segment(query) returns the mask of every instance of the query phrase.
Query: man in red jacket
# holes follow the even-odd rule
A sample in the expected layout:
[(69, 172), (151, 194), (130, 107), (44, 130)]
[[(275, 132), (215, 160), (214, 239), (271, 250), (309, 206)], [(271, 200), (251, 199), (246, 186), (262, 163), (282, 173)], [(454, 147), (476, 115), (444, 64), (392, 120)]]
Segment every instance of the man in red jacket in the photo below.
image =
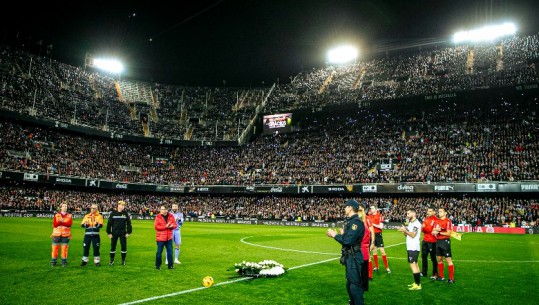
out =
[(433, 266), (431, 279), (436, 280), (438, 275), (437, 271), (437, 267), (436, 246), (437, 238), (431, 234), (438, 220), (434, 208), (428, 206), (427, 211), (427, 217), (423, 220), (422, 227), (423, 237), (421, 253), (422, 255), (422, 269), (421, 276), (427, 276), (428, 272), (428, 257), (430, 256), (431, 261)]
[(157, 250), (156, 257), (156, 269), (161, 270), (163, 246), (166, 248), (166, 255), (168, 263), (168, 269), (175, 269), (173, 265), (174, 262), (172, 256), (172, 247), (173, 231), (177, 226), (176, 220), (172, 214), (168, 212), (168, 209), (164, 206), (160, 206), (160, 212), (155, 218), (154, 223), (154, 227), (156, 231)]

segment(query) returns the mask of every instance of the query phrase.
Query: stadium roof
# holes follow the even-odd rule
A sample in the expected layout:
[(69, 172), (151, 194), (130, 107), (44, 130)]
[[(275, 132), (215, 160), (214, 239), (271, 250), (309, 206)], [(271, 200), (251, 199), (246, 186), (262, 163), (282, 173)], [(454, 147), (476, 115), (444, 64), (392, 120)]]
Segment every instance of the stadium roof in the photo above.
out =
[(493, 22), (514, 21), (522, 34), (537, 33), (539, 22), (535, 15), (539, 8), (539, 1), (527, 0), (451, 1), (388, 0), (384, 1), (296, 0), (279, 0), (263, 1), (201, 0), (180, 2), (158, 1), (95, 1), (91, 2), (43, 1), (32, 5), (22, 1), (12, 3), (13, 9), (3, 9), (0, 15), (3, 31), (2, 42), (14, 43), (44, 55), (48, 49), (53, 59), (77, 66), (83, 66), (85, 54), (116, 56), (124, 62), (127, 71), (125, 77), (168, 84), (222, 86), (225, 79), (227, 86), (251, 86), (269, 85), (279, 79), (284, 82), (301, 71), (324, 66), (327, 50), (335, 44), (350, 43), (357, 45), (363, 57), (406, 48), (442, 44), (451, 40), (450, 36), (456, 31)]

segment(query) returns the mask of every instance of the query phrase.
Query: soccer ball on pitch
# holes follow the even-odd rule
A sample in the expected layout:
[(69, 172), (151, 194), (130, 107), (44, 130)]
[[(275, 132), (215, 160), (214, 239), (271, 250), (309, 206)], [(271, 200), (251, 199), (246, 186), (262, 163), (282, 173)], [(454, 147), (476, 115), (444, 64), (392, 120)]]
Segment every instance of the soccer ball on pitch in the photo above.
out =
[(214, 279), (210, 276), (205, 276), (202, 281), (202, 285), (206, 287), (211, 287), (214, 283)]

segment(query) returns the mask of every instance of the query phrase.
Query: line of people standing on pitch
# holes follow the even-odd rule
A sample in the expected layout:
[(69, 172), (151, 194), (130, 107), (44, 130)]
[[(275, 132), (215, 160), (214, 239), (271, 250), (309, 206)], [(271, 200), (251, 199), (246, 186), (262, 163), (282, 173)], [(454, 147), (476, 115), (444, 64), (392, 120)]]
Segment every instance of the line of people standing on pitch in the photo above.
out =
[[(127, 239), (132, 232), (132, 228), (130, 215), (125, 209), (126, 203), (122, 200), (118, 201), (116, 210), (111, 212), (107, 223), (106, 230), (108, 236), (111, 240), (110, 259), (109, 265), (113, 267), (115, 260), (116, 248), (118, 240), (120, 240), (121, 250), (121, 264), (126, 265), (127, 245)], [(67, 211), (68, 207), (67, 202), (62, 202), (60, 209), (53, 217), (53, 223), (51, 263), (51, 267), (55, 267), (57, 263), (59, 249), (61, 249), (61, 258), (63, 267), (67, 266), (69, 242), (72, 237), (71, 232), (71, 227), (73, 223), (73, 215)], [(105, 226), (103, 217), (99, 211), (97, 204), (92, 204), (90, 212), (85, 215), (81, 223), (81, 227), (85, 228), (85, 232), (83, 242), (83, 255), (80, 267), (86, 266), (89, 261), (89, 254), (90, 246), (93, 246), (94, 265), (101, 266), (100, 248), (101, 244), (100, 229)]]
[[(446, 208), (438, 208), (438, 218), (434, 208), (430, 207), (427, 210), (427, 216), (421, 225), (417, 219), (417, 215), (416, 210), (412, 208), (407, 210), (407, 225), (398, 228), (407, 238), (406, 242), (410, 266), (414, 275), (414, 285), (409, 285), (410, 290), (421, 290), (420, 277), (427, 276), (428, 272), (428, 263), (429, 255), (433, 267), (431, 279), (439, 281), (445, 281), (443, 258), (447, 262), (449, 277), (447, 282), (451, 284), (454, 283), (454, 265), (452, 261), (451, 245), (452, 223), (448, 217)], [(368, 269), (368, 277), (371, 281), (373, 277), (373, 271), (379, 271), (379, 265), (377, 251), (380, 250), (383, 262), (386, 269), (387, 273), (391, 273), (388, 263), (384, 247), (382, 232), (384, 228), (384, 220), (382, 215), (374, 204), (369, 207), (369, 213), (365, 220), (365, 224), (374, 235), (373, 243), (374, 247), (370, 249), (374, 257), (369, 256)], [(422, 252), (422, 268), (420, 273), (418, 262), (419, 252)], [(422, 231), (423, 233), (423, 240), (420, 245), (420, 237)]]
[(429, 255), (433, 266), (431, 280), (445, 281), (444, 272), (444, 264), (442, 258), (444, 258), (448, 266), (449, 277), (447, 281), (449, 283), (454, 283), (454, 265), (452, 261), (451, 243), (452, 229), (452, 221), (449, 219), (447, 210), (441, 206), (438, 210), (438, 216), (437, 218), (435, 210), (432, 206), (427, 209), (427, 216), (423, 221), (422, 225), (423, 239), (421, 247), (422, 257), (422, 265), (421, 276), (427, 276), (428, 272), (428, 261)]
[[(427, 216), (421, 224), (417, 218), (417, 211), (413, 208), (409, 208), (406, 215), (407, 223), (398, 229), (406, 236), (406, 244), (408, 261), (414, 277), (414, 282), (408, 286), (410, 290), (422, 290), (420, 279), (421, 276), (426, 276), (428, 272), (428, 258), (430, 257), (433, 267), (431, 280), (444, 281), (444, 265), (442, 261), (442, 256), (448, 264), (449, 278), (446, 283), (454, 284), (454, 266), (452, 261), (451, 246), (450, 241), (452, 230), (452, 225), (451, 221), (447, 216), (447, 212), (445, 208), (438, 208), (438, 217), (436, 217), (434, 208), (430, 207), (427, 210)], [(420, 251), (422, 254), (422, 269), (420, 273), (418, 261)], [(423, 241), (420, 246), (420, 235), (423, 231)]]
[[(182, 264), (179, 260), (181, 240), (181, 227), (184, 221), (184, 214), (180, 212), (178, 204), (173, 204), (170, 214), (166, 206), (161, 206), (160, 213), (156, 217), (154, 221), (154, 227), (156, 231), (157, 250), (156, 257), (156, 268), (160, 269), (162, 258), (163, 247), (167, 249), (166, 263), (169, 269), (174, 269), (173, 264)], [(110, 258), (109, 266), (113, 266), (115, 262), (117, 242), (120, 240), (121, 252), (121, 265), (126, 265), (127, 245), (127, 239), (132, 232), (132, 227), (130, 214), (125, 209), (126, 202), (118, 201), (116, 210), (112, 211), (109, 216), (106, 228), (107, 235), (111, 239)], [(73, 223), (73, 215), (67, 211), (68, 207), (67, 202), (62, 202), (60, 209), (53, 217), (52, 250), (51, 257), (51, 266), (56, 267), (59, 251), (61, 249), (62, 266), (66, 268), (67, 264), (69, 242), (71, 238), (71, 227)], [(85, 215), (80, 225), (85, 229), (85, 233), (83, 241), (83, 255), (80, 267), (85, 267), (89, 261), (89, 256), (90, 246), (93, 246), (94, 265), (99, 267), (101, 265), (100, 250), (101, 243), (100, 230), (104, 225), (104, 221), (103, 217), (100, 213), (97, 204), (92, 204), (90, 212)], [(172, 242), (175, 246), (175, 251), (174, 260), (172, 260)]]

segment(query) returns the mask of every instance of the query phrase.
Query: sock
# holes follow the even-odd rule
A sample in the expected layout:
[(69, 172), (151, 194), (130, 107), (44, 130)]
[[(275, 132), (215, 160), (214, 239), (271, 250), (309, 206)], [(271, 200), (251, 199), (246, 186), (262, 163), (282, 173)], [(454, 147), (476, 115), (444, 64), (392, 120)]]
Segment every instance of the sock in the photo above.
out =
[(388, 266), (387, 256), (385, 254), (383, 255), (382, 256), (383, 262), (386, 269), (390, 268)]
[(62, 259), (67, 259), (68, 255), (68, 251), (69, 245), (67, 244), (62, 244), (61, 247), (61, 253)]
[(121, 254), (122, 262), (125, 261), (126, 256), (126, 252), (122, 252)]
[(420, 285), (420, 273), (413, 273), (414, 281), (417, 285)]
[(369, 261), (368, 264), (368, 276), (371, 280), (373, 277), (373, 266), (372, 261)]
[(377, 268), (378, 270), (379, 266), (378, 259), (378, 255), (376, 254), (374, 254), (373, 257), (374, 262), (375, 266), (375, 268)]
[(454, 265), (448, 265), (449, 277), (449, 279), (454, 280)]
[(113, 262), (114, 262), (115, 258), (115, 252), (111, 252), (110, 255), (110, 261)]
[(438, 263), (438, 277), (443, 278), (444, 278), (444, 264), (442, 263)]
[(178, 248), (176, 248), (175, 251), (175, 259), (178, 260), (179, 260), (180, 249)]
[(51, 255), (52, 259), (56, 260), (58, 256), (59, 248), (60, 246), (57, 244), (52, 244), (52, 250)]

